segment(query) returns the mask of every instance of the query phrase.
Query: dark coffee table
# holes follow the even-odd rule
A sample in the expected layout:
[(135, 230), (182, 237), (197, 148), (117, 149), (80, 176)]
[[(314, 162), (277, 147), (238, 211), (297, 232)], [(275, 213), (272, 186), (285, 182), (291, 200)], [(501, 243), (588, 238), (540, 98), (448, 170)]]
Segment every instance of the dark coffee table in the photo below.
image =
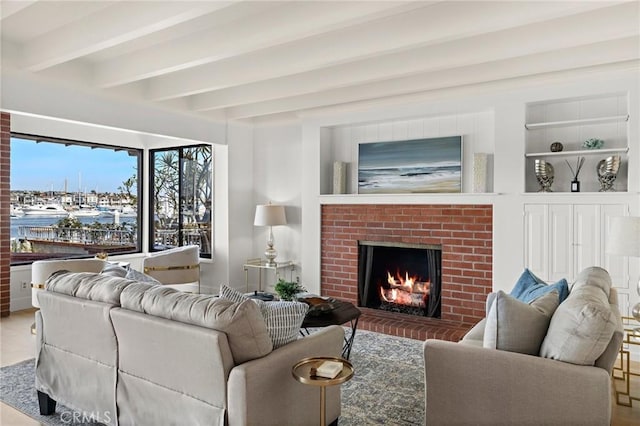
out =
[(345, 333), (342, 357), (349, 360), (350, 354), (357, 328), (359, 318), (361, 311), (353, 304), (347, 301), (335, 300), (333, 303), (336, 308), (328, 312), (318, 313), (311, 312), (306, 315), (301, 327), (301, 334), (306, 335), (310, 334), (308, 328), (325, 327), (332, 325), (341, 325), (346, 323), (350, 324), (351, 330), (349, 334)]

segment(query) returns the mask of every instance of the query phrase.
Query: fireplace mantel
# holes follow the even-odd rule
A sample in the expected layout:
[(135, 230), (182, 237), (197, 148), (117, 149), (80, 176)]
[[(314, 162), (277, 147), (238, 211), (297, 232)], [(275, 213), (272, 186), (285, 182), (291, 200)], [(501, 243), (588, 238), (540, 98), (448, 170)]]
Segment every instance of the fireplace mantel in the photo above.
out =
[(449, 193), (445, 194), (435, 193), (427, 194), (332, 194), (319, 196), (319, 203), (322, 205), (330, 205), (389, 204), (418, 205), (451, 204), (454, 200), (456, 205), (479, 204), (493, 204), (493, 200), (501, 195), (498, 193)]

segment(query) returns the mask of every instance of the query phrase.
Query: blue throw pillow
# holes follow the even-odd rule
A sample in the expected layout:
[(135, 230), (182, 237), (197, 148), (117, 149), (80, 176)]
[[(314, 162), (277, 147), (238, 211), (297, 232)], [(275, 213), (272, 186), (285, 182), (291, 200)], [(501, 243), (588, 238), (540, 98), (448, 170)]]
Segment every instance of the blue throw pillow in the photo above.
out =
[(529, 303), (543, 295), (554, 290), (557, 290), (559, 295), (559, 302), (561, 303), (567, 298), (569, 290), (566, 279), (562, 279), (555, 283), (549, 285), (545, 282), (533, 274), (529, 269), (525, 269), (510, 294), (512, 296), (525, 303)]

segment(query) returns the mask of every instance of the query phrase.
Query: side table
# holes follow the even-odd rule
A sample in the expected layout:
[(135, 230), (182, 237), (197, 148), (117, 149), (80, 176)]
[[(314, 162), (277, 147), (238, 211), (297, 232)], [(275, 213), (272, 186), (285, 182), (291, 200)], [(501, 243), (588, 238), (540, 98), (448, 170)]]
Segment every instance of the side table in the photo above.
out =
[[(352, 364), (348, 361), (342, 358), (330, 357), (312, 357), (302, 359), (292, 367), (292, 374), (295, 379), (301, 383), (308, 385), (316, 386), (320, 386), (320, 426), (326, 426), (326, 387), (341, 384), (351, 379), (354, 374), (354, 370)], [(325, 360), (341, 362), (343, 366), (342, 371), (333, 379), (312, 375), (311, 369), (318, 366)]]
[(304, 319), (300, 331), (303, 336), (309, 334), (308, 328), (325, 327), (332, 325), (341, 325), (349, 322), (352, 331), (349, 334), (345, 333), (342, 357), (348, 360), (350, 355), (357, 328), (358, 322), (361, 312), (355, 305), (346, 301), (334, 300), (335, 309), (331, 311), (323, 313), (308, 313)]
[[(640, 394), (634, 394), (640, 384), (640, 369), (638, 365), (640, 361), (633, 361), (632, 355), (640, 350), (640, 333), (638, 330), (640, 327), (640, 322), (631, 317), (622, 317), (624, 328), (624, 335), (622, 344), (620, 349), (619, 358), (614, 366), (613, 371), (614, 387), (616, 398), (616, 404), (631, 407), (634, 401), (640, 401)], [(616, 381), (622, 381), (622, 383), (616, 383)]]
[(249, 269), (258, 269), (258, 292), (262, 293), (262, 273), (263, 269), (265, 272), (272, 271), (276, 280), (280, 277), (279, 269), (289, 269), (290, 273), (290, 281), (292, 278), (293, 272), (295, 269), (295, 263), (292, 261), (288, 261), (276, 262), (275, 265), (269, 265), (266, 259), (255, 258), (253, 259), (248, 259), (243, 265), (243, 269), (245, 273), (245, 277), (246, 291), (249, 292)]

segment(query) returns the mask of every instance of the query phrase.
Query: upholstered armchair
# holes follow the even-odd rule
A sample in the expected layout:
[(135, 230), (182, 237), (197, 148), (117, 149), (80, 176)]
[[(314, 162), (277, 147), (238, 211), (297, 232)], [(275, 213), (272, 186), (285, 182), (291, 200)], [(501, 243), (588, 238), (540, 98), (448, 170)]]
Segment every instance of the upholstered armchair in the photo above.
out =
[[(36, 308), (41, 308), (38, 299), (38, 293), (44, 290), (45, 286), (45, 281), (54, 273), (58, 271), (64, 270), (72, 272), (93, 272), (98, 273), (102, 271), (105, 265), (105, 261), (100, 259), (55, 259), (51, 260), (39, 260), (32, 263), (31, 272), (32, 306)], [(31, 327), (31, 332), (35, 335), (35, 322)]]
[(44, 289), (46, 280), (55, 272), (62, 270), (73, 272), (93, 272), (98, 273), (102, 271), (105, 265), (105, 261), (100, 259), (95, 259), (65, 259), (39, 260), (32, 263), (31, 274), (32, 300), (32, 305), (37, 308), (40, 308), (37, 296), (38, 292)]
[(196, 293), (200, 293), (200, 266), (199, 247), (196, 245), (188, 245), (150, 254), (149, 256), (143, 259), (143, 268), (144, 273), (154, 278), (163, 284), (168, 286), (177, 290)]

